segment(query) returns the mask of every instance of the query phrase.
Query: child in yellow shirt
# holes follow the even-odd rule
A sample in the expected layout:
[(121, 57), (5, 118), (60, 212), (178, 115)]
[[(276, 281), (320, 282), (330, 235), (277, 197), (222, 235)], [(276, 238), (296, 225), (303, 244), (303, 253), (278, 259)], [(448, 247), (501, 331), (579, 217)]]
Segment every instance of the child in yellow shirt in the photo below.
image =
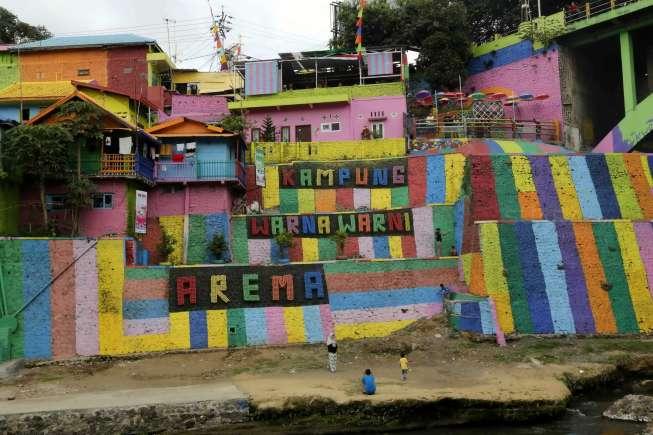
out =
[(400, 355), (400, 360), (399, 360), (401, 371), (401, 380), (403, 381), (407, 381), (408, 367), (408, 361), (406, 357), (404, 352), (403, 351)]

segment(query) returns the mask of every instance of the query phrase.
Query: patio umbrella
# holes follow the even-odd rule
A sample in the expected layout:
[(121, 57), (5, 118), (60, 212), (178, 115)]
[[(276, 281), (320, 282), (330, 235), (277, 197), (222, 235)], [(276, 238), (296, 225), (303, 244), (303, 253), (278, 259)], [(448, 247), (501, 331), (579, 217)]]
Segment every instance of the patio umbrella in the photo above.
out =
[(482, 92), (477, 92), (470, 94), (468, 97), (475, 101), (479, 101), (484, 99), (486, 98), (486, 94)]
[(540, 101), (545, 100), (549, 98), (549, 95), (547, 94), (540, 94), (534, 97), (536, 98), (533, 99)]

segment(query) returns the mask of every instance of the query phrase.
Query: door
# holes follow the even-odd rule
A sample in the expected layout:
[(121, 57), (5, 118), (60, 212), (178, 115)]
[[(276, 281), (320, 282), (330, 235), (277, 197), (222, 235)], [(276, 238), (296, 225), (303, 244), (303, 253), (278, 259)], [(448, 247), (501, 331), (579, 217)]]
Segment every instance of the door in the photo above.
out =
[(298, 125), (297, 127), (296, 125), (295, 140), (297, 142), (311, 142), (311, 125)]

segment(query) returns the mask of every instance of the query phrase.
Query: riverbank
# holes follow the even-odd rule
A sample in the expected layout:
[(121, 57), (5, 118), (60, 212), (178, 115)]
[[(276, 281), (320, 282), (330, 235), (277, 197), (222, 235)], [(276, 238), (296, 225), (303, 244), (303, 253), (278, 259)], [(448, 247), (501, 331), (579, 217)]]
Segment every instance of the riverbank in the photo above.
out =
[[(12, 399), (11, 404), (42, 398), (59, 404), (59, 398), (87, 394), (100, 394), (129, 390), (139, 397), (138, 390), (157, 388), (199, 388), (211, 384), (230, 383), (245, 398), (247, 406), (241, 406), (240, 424), (228, 427), (233, 430), (262, 422), (283, 432), (304, 431), (322, 432), (376, 428), (385, 430), (483, 422), (518, 422), (552, 418), (562, 414), (573, 394), (614, 380), (626, 373), (636, 372), (653, 374), (653, 341), (646, 337), (614, 338), (545, 338), (528, 337), (513, 341), (504, 349), (491, 342), (476, 342), (471, 336), (451, 335), (439, 319), (421, 322), (388, 338), (340, 342), (338, 372), (334, 374), (327, 373), (324, 346), (314, 345), (163, 354), (124, 358), (105, 358), (33, 365), (23, 370), (21, 378), (0, 387), (0, 400)], [(165, 412), (187, 416), (180, 423), (184, 430), (213, 427), (227, 423), (193, 417), (184, 407), (188, 402), (166, 403)], [(370, 397), (359, 393), (359, 379), (364, 368), (371, 368), (377, 377), (378, 394)], [(398, 360), (401, 350), (408, 351), (411, 370), (407, 383), (400, 382)], [(155, 404), (147, 403), (132, 407), (133, 415), (158, 409)], [(221, 396), (216, 394), (205, 399), (220, 402)], [(125, 405), (117, 400), (114, 409)]]

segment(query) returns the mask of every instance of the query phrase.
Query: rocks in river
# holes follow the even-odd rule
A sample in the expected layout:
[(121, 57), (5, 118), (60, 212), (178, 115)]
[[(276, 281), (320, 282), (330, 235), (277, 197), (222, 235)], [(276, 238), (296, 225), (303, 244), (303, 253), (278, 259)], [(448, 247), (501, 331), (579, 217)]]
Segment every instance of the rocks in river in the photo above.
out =
[(641, 380), (634, 383), (633, 386), (633, 391), (637, 393), (649, 394), (653, 393), (653, 380), (651, 379), (644, 379), (646, 380)]
[(603, 414), (603, 416), (611, 419), (641, 422), (653, 422), (653, 396), (629, 394), (612, 404)]

